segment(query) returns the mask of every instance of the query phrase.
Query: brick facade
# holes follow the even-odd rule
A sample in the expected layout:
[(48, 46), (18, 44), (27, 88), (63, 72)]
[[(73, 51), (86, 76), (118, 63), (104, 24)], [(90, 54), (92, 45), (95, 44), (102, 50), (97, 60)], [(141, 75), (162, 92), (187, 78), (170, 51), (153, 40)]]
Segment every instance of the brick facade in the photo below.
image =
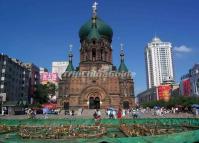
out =
[(80, 62), (78, 67), (74, 70), (72, 63), (72, 53), (69, 53), (69, 64), (67, 68), (65, 73), (62, 75), (62, 79), (59, 84), (59, 102), (62, 107), (66, 105), (72, 108), (77, 108), (81, 107), (86, 108), (106, 108), (110, 107), (123, 108), (129, 108), (134, 105), (134, 84), (132, 76), (128, 71), (124, 63), (124, 54), (122, 53), (121, 61), (122, 65), (118, 72), (112, 62), (112, 48), (111, 46), (113, 33), (111, 28), (102, 21), (94, 13), (92, 19), (82, 26), (79, 32), (81, 46), (80, 51)]
[(92, 96), (95, 99), (97, 96), (100, 100), (100, 108), (107, 108), (111, 106), (114, 107), (119, 108), (119, 107), (123, 108), (123, 104), (126, 100), (129, 104), (129, 106), (133, 106), (134, 104), (134, 98), (133, 91), (134, 93), (133, 82), (130, 73), (119, 73), (115, 71), (110, 72), (112, 73), (106, 72), (94, 72), (90, 71), (84, 72), (77, 72), (73, 71), (75, 72), (66, 72), (62, 75), (62, 79), (59, 84), (59, 93), (61, 100), (61, 104), (63, 107), (64, 102), (69, 102), (69, 106), (72, 107), (78, 107), (89, 108), (89, 100)]

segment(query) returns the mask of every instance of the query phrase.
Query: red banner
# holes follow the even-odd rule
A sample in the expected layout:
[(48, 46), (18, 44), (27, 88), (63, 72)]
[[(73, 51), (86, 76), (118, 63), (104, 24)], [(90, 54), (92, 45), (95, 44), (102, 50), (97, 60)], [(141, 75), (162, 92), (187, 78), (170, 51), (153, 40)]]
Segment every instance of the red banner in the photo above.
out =
[(163, 100), (168, 101), (170, 98), (171, 94), (170, 90), (171, 92), (171, 85), (161, 85), (159, 86), (158, 87), (158, 96), (159, 100)]
[(191, 86), (190, 79), (186, 79), (184, 80), (183, 81), (183, 96), (190, 96), (191, 92)]

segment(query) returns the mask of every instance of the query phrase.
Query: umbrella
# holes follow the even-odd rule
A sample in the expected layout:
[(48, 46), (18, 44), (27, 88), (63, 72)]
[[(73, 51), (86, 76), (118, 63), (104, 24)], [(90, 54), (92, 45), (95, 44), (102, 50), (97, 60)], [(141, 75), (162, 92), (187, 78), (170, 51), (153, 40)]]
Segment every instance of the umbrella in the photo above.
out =
[(198, 104), (194, 104), (190, 107), (195, 108), (199, 108), (199, 105)]
[(47, 108), (43, 108), (43, 113), (48, 113), (49, 111), (49, 109)]
[(158, 106), (154, 106), (154, 109), (160, 109), (160, 107)]
[(42, 107), (45, 108), (52, 109), (56, 109), (57, 108), (57, 104), (49, 103), (45, 103), (47, 104), (43, 104)]

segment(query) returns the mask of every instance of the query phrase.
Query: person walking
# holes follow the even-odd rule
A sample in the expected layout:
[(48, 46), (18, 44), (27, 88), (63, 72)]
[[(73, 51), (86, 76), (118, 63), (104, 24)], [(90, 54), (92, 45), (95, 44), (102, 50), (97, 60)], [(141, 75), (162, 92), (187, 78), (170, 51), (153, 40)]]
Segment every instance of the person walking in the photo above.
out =
[(96, 120), (100, 120), (101, 118), (101, 113), (99, 109), (96, 109), (93, 115), (94, 119)]
[(120, 119), (122, 118), (122, 111), (119, 107), (117, 114), (117, 118)]

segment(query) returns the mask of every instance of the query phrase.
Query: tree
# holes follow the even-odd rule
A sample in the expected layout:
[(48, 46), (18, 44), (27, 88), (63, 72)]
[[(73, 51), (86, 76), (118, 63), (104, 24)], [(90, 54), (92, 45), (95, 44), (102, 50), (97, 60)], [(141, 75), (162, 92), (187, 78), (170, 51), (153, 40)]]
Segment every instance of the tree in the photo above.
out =
[(57, 90), (57, 88), (55, 84), (53, 83), (47, 82), (46, 86), (47, 86), (48, 91), (48, 95), (55, 95), (55, 93)]
[(48, 89), (47, 85), (44, 85), (40, 84), (36, 86), (36, 90), (34, 94), (34, 98), (33, 96), (34, 101), (38, 104), (42, 104), (47, 102), (48, 100)]
[(43, 85), (41, 84), (40, 84), (36, 86), (36, 90), (34, 94), (34, 97), (33, 98), (36, 104), (42, 104), (48, 102), (49, 98), (49, 96), (51, 96), (55, 95), (55, 93), (57, 90), (57, 88), (55, 84), (53, 83), (48, 82), (48, 83)]
[(154, 108), (152, 107), (157, 106), (169, 108), (177, 106), (180, 106), (178, 105), (185, 107), (191, 107), (191, 105), (195, 104), (199, 104), (199, 99), (198, 97), (188, 96), (184, 96), (178, 95), (180, 96), (172, 96), (170, 100), (168, 101), (158, 100), (160, 101), (153, 101), (141, 104), (143, 107), (147, 107)]

